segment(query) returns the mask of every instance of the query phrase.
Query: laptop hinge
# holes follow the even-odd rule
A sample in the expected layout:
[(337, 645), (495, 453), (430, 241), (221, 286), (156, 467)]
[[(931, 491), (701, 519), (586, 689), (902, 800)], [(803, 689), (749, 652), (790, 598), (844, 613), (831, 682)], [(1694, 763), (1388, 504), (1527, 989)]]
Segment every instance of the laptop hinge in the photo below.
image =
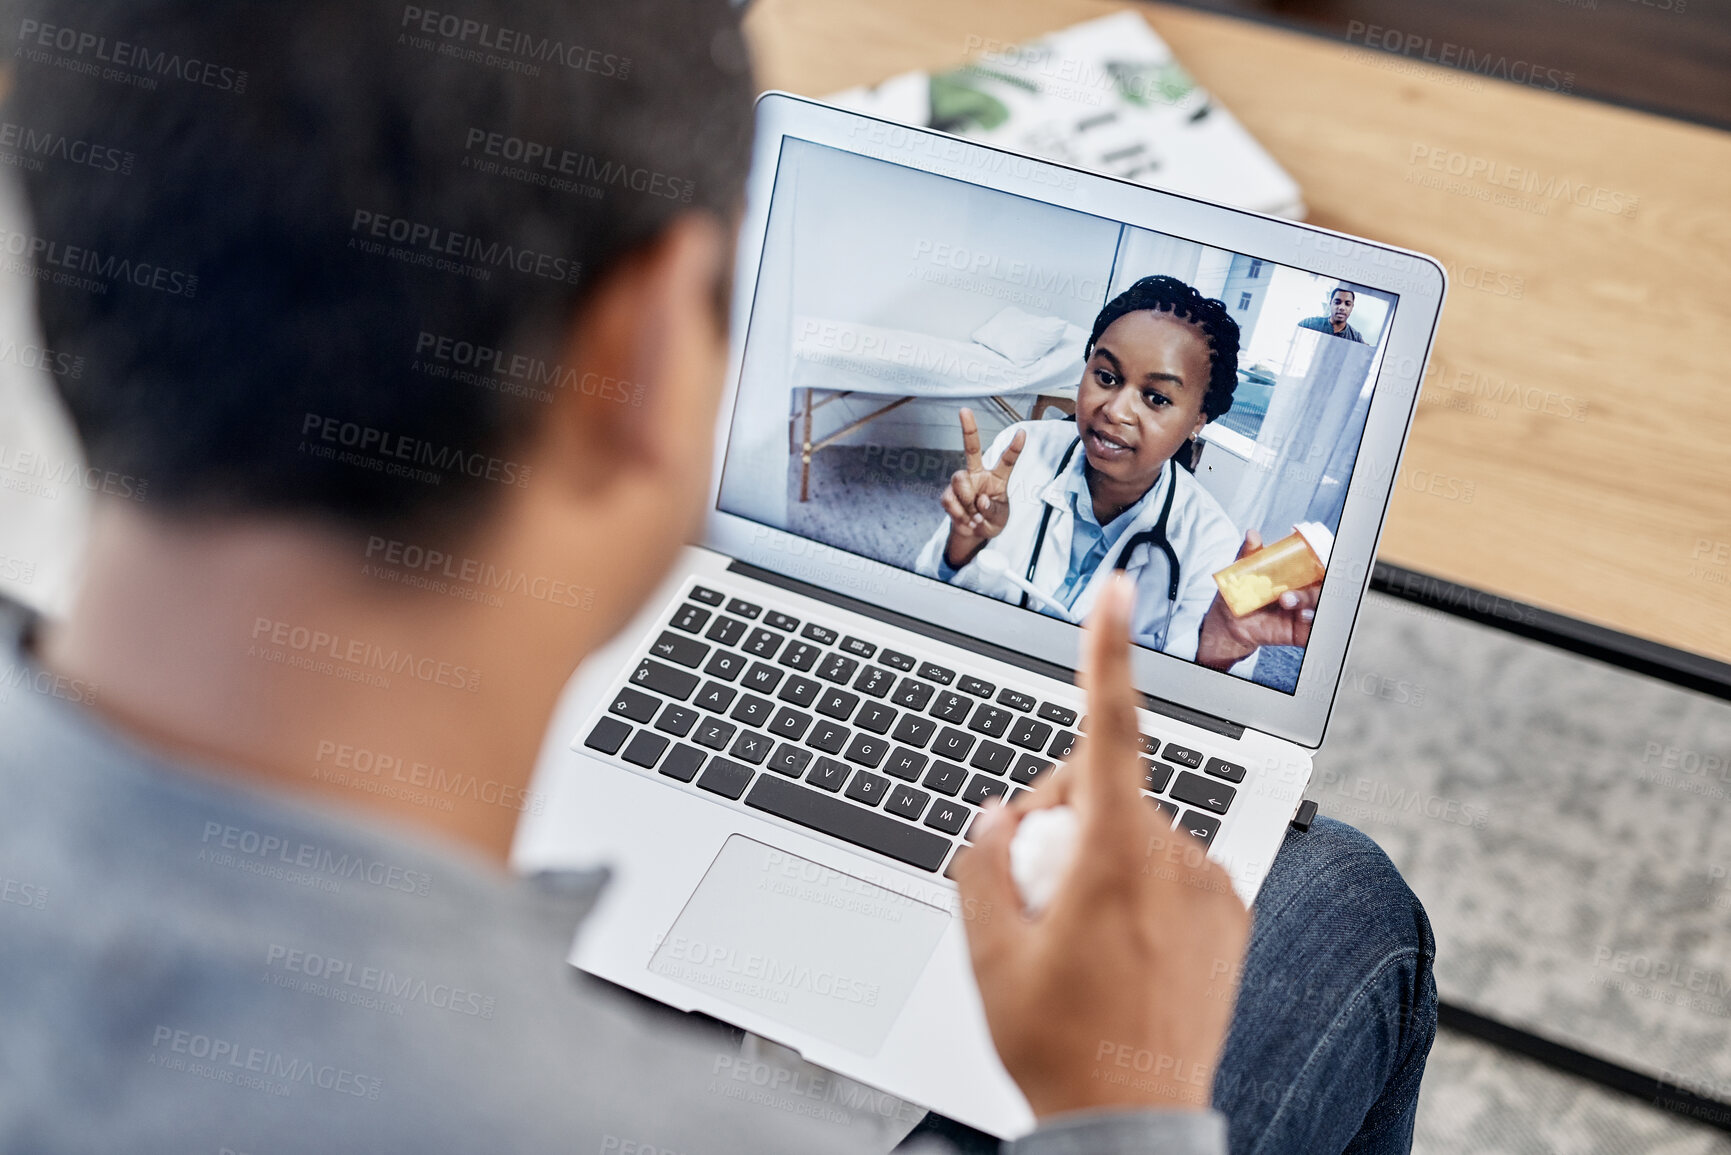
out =
[[(731, 572), (854, 612), (1029, 671), (1038, 675), (1071, 684), (1075, 683), (1074, 670), (893, 611), (732, 558), (728, 567)], [(1144, 693), (1143, 705), (1147, 709), (1234, 740), (1242, 738), (1245, 726)]]

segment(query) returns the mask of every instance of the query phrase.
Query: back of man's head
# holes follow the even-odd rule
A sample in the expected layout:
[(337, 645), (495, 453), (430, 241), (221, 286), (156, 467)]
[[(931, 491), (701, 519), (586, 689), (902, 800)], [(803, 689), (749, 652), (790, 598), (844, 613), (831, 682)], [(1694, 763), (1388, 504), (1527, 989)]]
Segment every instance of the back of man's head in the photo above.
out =
[(586, 381), (561, 362), (562, 341), (587, 289), (623, 255), (653, 239), (681, 211), (733, 212), (740, 194), (750, 129), (750, 76), (734, 10), (723, 0), (591, 0), (554, 6), (515, 0), (464, 0), (451, 11), (382, 0), (26, 0), (20, 22), (7, 120), (53, 145), (26, 175), (42, 325), (48, 347), (85, 358), (81, 375), (57, 379), (93, 465), (145, 480), (153, 508), (174, 514), (304, 516), (357, 529), (452, 528), (483, 507), (492, 487), (524, 481), (513, 455), (561, 389), (609, 390), (621, 405), (642, 402), (629, 383)]

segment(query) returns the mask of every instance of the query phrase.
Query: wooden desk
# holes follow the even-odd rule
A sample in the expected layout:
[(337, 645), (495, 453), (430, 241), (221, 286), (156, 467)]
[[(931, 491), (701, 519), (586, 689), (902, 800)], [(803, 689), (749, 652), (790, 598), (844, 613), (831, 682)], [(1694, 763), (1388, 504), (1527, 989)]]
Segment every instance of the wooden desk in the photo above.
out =
[[(1469, 79), (1458, 72), (1193, 10), (1138, 5), (1193, 75), (1220, 98), (1300, 182), (1316, 224), (1428, 252), (1450, 268), (1451, 292), (1380, 555), (1389, 561), (1677, 647), (1731, 662), (1731, 398), (1720, 387), (1731, 353), (1731, 135), (1501, 81)], [(758, 0), (748, 20), (762, 84), (816, 96), (914, 68), (943, 68), (965, 63), (970, 36), (1018, 42), (1128, 5), (1082, 0)], [(1550, 198), (1545, 214), (1488, 200), (1496, 188), (1477, 178), (1458, 191), (1412, 183), (1473, 158), (1586, 187), (1585, 206)], [(1433, 488), (1472, 495), (1452, 501), (1425, 491), (1435, 474), (1457, 482)]]

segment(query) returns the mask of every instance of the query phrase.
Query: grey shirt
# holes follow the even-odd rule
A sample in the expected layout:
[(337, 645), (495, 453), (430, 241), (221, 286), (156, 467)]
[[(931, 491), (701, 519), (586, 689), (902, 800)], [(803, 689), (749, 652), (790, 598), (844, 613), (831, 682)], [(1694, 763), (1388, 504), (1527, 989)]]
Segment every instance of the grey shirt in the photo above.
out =
[[(0, 599), (0, 1151), (193, 1152), (490, 1151), (665, 1155), (749, 1155), (881, 1152), (889, 1143), (880, 1113), (900, 1103), (840, 1079), (821, 1080), (742, 1053), (736, 1037), (578, 974), (564, 961), (575, 929), (606, 881), (600, 872), (515, 879), (461, 852), (300, 802), (244, 788), (208, 768), (169, 764), (105, 726), (88, 707), (102, 690), (42, 672), (23, 653), (27, 613)], [(1217, 1113), (1085, 1113), (1056, 1120), (1006, 1149), (1019, 1155), (1217, 1154), (1225, 1151), (1225, 1123)]]
[(1349, 324), (1345, 325), (1340, 331), (1336, 332), (1330, 318), (1326, 316), (1318, 316), (1305, 319), (1299, 322), (1299, 327), (1325, 333), (1334, 336), (1360, 343), (1364, 343), (1362, 336)]

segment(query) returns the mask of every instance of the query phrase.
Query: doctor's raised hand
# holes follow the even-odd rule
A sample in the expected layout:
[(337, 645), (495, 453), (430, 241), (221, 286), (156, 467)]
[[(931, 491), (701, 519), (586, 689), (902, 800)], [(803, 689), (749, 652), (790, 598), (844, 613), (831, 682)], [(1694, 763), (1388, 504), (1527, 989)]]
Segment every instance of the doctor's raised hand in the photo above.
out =
[[(1307, 646), (1321, 583), (1310, 586), (1286, 592), (1270, 605), (1240, 617), (1234, 615), (1221, 596), (1217, 594), (1200, 626), (1197, 656), (1198, 663), (1216, 669), (1227, 669), (1264, 645)], [(1261, 549), (1263, 542), (1258, 531), (1249, 530), (1236, 557), (1243, 558)]]
[(1002, 532), (1009, 516), (1009, 479), (1026, 440), (1026, 432), (1018, 430), (996, 463), (989, 469), (984, 466), (979, 433), (973, 412), (964, 406), (959, 411), (965, 457), (964, 468), (953, 474), (949, 485), (940, 497), (940, 504), (952, 520), (944, 559), (952, 569), (958, 569), (966, 564), (993, 538)]

